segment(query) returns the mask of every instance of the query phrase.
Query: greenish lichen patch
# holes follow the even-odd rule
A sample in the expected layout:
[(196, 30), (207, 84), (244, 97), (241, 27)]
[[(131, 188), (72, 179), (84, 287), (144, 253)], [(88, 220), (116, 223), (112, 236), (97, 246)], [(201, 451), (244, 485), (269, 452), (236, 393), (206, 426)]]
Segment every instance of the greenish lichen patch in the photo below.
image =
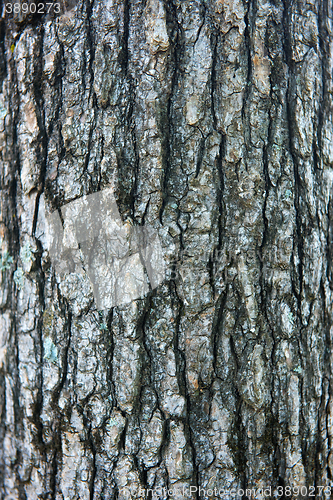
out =
[(26, 242), (21, 248), (20, 253), (20, 257), (23, 263), (27, 265), (31, 264), (31, 263), (33, 259), (33, 255), (32, 248), (29, 242)]
[(47, 337), (44, 342), (44, 359), (51, 362), (56, 362), (58, 355), (58, 350), (53, 341), (51, 337)]
[(24, 272), (22, 268), (20, 267), (18, 267), (13, 276), (14, 281), (18, 289), (20, 290), (23, 288), (24, 282)]
[(0, 269), (2, 272), (11, 268), (11, 264), (13, 263), (13, 257), (7, 252), (9, 251), (6, 251), (2, 253), (0, 259)]

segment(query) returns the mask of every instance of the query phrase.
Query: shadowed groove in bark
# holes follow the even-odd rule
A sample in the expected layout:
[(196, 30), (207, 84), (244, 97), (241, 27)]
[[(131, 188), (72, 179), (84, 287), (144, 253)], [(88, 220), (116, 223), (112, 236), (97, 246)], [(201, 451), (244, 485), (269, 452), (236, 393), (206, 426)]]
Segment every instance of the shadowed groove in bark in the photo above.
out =
[(34, 55), (34, 65), (33, 88), (33, 92), (36, 103), (37, 120), (39, 131), (38, 141), (41, 145), (41, 151), (38, 151), (37, 156), (37, 160), (40, 165), (40, 172), (37, 190), (34, 215), (32, 227), (32, 234), (35, 234), (38, 216), (40, 196), (43, 191), (44, 193), (46, 173), (48, 141), (47, 132), (45, 126), (45, 116), (42, 83), (42, 72), (43, 50), (43, 43), (44, 29), (42, 24), (39, 28), (39, 37), (38, 42), (36, 45), (36, 52)]
[(36, 319), (36, 329), (38, 332), (38, 338), (35, 343), (35, 356), (38, 367), (36, 377), (37, 393), (36, 400), (33, 406), (33, 414), (31, 420), (35, 426), (36, 430), (35, 442), (34, 445), (38, 448), (45, 459), (46, 459), (45, 448), (45, 442), (43, 436), (43, 423), (41, 417), (41, 413), (43, 409), (43, 364), (44, 360), (43, 339), (43, 314), (45, 306), (44, 288), (45, 286), (45, 278), (41, 263), (42, 247), (39, 241), (37, 240), (38, 255), (37, 258), (37, 272), (36, 270), (37, 277), (39, 301), (40, 305), (37, 318)]
[[(0, 80), (1, 84), (6, 77), (7, 75), (7, 63), (5, 53), (5, 33), (6, 35), (5, 23), (4, 19), (1, 19), (0, 24)], [(0, 3), (0, 9), (2, 12), (3, 6), (3, 1), (1, 0)]]
[(327, 26), (329, 18), (329, 4), (324, 0), (320, 0), (318, 7), (318, 18), (319, 38), (318, 43), (321, 56), (321, 69), (322, 73), (321, 78), (322, 90), (322, 94), (319, 106), (317, 132), (313, 142), (313, 159), (314, 167), (322, 169), (322, 153), (323, 155), (322, 146), (323, 122), (325, 109), (326, 107), (326, 112), (330, 109), (332, 112), (332, 107), (327, 96), (327, 81), (329, 81), (330, 77), (327, 70), (329, 65), (329, 42), (330, 38)]
[[(245, 144), (247, 145), (251, 143), (251, 128), (248, 114), (248, 110), (250, 106), (252, 87), (252, 77), (253, 67), (252, 56), (253, 44), (252, 35), (255, 25), (255, 6), (256, 0), (248, 0), (246, 13), (244, 17), (245, 24), (244, 39), (244, 49), (246, 53), (247, 65), (247, 71), (246, 82), (243, 96), (242, 117), (244, 128)], [(247, 168), (246, 161), (245, 162), (245, 168)]]
[[(123, 87), (124, 91), (129, 90), (125, 97), (126, 101), (124, 112), (122, 110), (121, 122), (123, 130), (122, 133), (122, 139), (124, 146), (120, 150), (117, 156), (117, 160), (119, 165), (119, 170), (121, 173), (119, 181), (123, 184), (123, 188), (119, 190), (119, 209), (121, 213), (128, 214), (134, 222), (135, 218), (135, 202), (137, 187), (137, 179), (140, 161), (139, 153), (137, 149), (136, 141), (135, 122), (133, 116), (133, 112), (136, 98), (135, 79), (129, 70), (130, 55), (128, 46), (129, 40), (131, 16), (131, 5), (130, 0), (124, 0), (123, 32), (121, 42), (121, 48), (118, 59), (121, 69), (121, 73), (123, 80)], [(129, 175), (131, 182), (127, 183)], [(130, 210), (124, 208), (130, 205)], [(124, 197), (123, 192), (128, 196)]]
[(223, 232), (225, 227), (226, 221), (226, 212), (225, 203), (223, 198), (225, 185), (224, 177), (223, 162), (225, 156), (227, 135), (221, 135), (221, 141), (219, 147), (219, 153), (216, 159), (216, 166), (218, 174), (219, 182), (217, 193), (217, 201), (219, 209), (219, 219), (218, 223), (219, 231), (219, 235), (217, 251), (218, 251), (222, 248)]
[(162, 204), (159, 215), (159, 219), (163, 224), (163, 213), (166, 205), (170, 199), (169, 188), (170, 178), (172, 174), (172, 170), (174, 146), (173, 142), (175, 133), (173, 119), (173, 100), (175, 96), (179, 76), (182, 46), (182, 32), (177, 17), (177, 10), (172, 0), (163, 0), (166, 13), (166, 25), (171, 45), (168, 61), (168, 71), (170, 74), (171, 83), (166, 96), (159, 96), (159, 115), (157, 120), (158, 126), (161, 136), (161, 149), (163, 172), (163, 179), (161, 184), (162, 198)]
[(121, 49), (118, 58), (121, 67), (125, 75), (127, 74), (128, 68), (129, 51), (128, 48), (129, 31), (130, 19), (130, 7), (131, 5), (130, 0), (124, 0), (123, 3), (124, 14), (123, 23), (123, 31), (121, 39)]
[(215, 102), (214, 95), (217, 90), (216, 87), (216, 77), (217, 55), (217, 51), (219, 40), (219, 34), (215, 32), (211, 36), (210, 42), (212, 49), (212, 54), (211, 77), (211, 113), (213, 121), (213, 128), (217, 131), (217, 121), (215, 109)]
[[(192, 405), (187, 386), (186, 361), (186, 356), (179, 346), (179, 335), (180, 323), (182, 316), (184, 313), (184, 305), (177, 293), (176, 286), (174, 283), (175, 288), (175, 292), (179, 305), (176, 318), (176, 323), (174, 339), (174, 347), (176, 363), (177, 376), (180, 392), (180, 394), (184, 396), (185, 400), (185, 416), (184, 420), (185, 434), (186, 439), (192, 454), (191, 458), (193, 467), (193, 485), (198, 486), (199, 473), (196, 458), (196, 451), (193, 438), (193, 432), (191, 424), (191, 413)], [(198, 492), (195, 498), (199, 498)]]

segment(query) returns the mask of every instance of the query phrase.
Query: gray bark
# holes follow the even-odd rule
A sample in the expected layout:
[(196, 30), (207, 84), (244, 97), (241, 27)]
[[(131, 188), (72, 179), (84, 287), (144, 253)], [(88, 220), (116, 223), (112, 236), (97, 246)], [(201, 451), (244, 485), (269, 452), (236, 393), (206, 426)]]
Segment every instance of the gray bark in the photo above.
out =
[[(1, 446), (0, 499), (104, 500), (145, 497), (140, 488), (216, 488), (309, 487), (330, 486), (332, 481), (333, 406), (331, 381), (333, 322), (333, 267), (332, 0), (304, 1), (222, 0), (87, 0), (55, 18), (15, 20), (4, 16), (1, 21), (0, 154), (2, 265), (0, 307)], [(46, 215), (80, 197), (109, 187), (114, 188), (119, 211), (124, 225), (150, 225), (158, 232), (168, 267), (166, 279), (146, 296), (108, 311), (99, 311), (82, 276), (72, 273), (60, 278), (50, 259), (45, 233)], [(188, 498), (205, 498), (194, 491)], [(156, 498), (169, 497), (163, 489)], [(172, 498), (185, 498), (178, 490)]]

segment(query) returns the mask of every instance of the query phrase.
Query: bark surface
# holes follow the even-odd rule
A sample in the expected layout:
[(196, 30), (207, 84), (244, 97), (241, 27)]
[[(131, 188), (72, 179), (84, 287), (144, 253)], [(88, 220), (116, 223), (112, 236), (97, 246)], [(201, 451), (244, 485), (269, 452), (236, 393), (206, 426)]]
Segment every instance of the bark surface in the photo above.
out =
[[(27, 18), (18, 22), (4, 15), (1, 21), (0, 108), (1, 256), (0, 329), (0, 493), (1, 500), (82, 500), (144, 498), (141, 488), (243, 488), (328, 486), (332, 481), (333, 402), (332, 398), (333, 264), (332, 0), (199, 0), (86, 0), (54, 19)], [(165, 281), (145, 297), (107, 311), (98, 311), (84, 276), (72, 272), (62, 279), (51, 264), (45, 227), (47, 214), (82, 196), (102, 190), (113, 186), (122, 221), (133, 226), (150, 225), (158, 232), (168, 267)], [(194, 491), (187, 498), (205, 498)], [(168, 499), (165, 489), (156, 498)], [(177, 489), (172, 498), (185, 498)]]

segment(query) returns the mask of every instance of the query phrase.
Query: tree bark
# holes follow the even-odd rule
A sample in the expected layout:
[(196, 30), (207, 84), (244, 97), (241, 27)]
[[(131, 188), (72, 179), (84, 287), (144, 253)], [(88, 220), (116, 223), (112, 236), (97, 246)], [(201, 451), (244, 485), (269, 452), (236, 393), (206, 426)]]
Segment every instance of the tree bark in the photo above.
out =
[[(157, 499), (208, 498), (232, 498), (233, 492), (222, 496), (221, 490), (239, 489), (234, 498), (255, 497), (245, 489), (270, 487), (284, 498), (322, 497), (320, 486), (331, 487), (333, 470), (332, 338), (333, 266), (332, 0), (243, 0), (80, 0), (72, 9), (50, 18), (31, 16), (18, 21), (3, 13), (1, 24), (0, 105), (1, 181), (1, 288), (0, 307), (1, 447), (0, 500), (104, 500), (146, 497), (146, 489), (154, 489)], [(140, 299), (99, 312), (90, 291), (77, 273), (59, 276), (50, 258), (46, 233), (46, 216), (72, 201), (112, 186), (123, 223), (133, 226), (150, 225), (158, 232), (168, 269), (163, 283)]]

